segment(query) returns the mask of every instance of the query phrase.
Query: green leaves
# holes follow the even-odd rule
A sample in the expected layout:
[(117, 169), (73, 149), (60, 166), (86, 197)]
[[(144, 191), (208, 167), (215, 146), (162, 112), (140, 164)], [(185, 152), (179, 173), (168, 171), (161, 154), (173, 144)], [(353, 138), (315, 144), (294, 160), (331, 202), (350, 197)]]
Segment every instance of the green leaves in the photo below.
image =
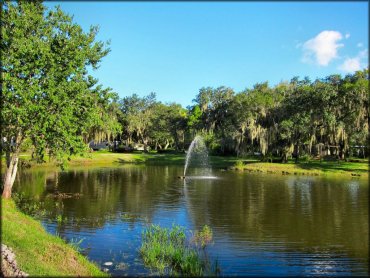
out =
[(300, 149), (309, 154), (314, 143), (321, 143), (327, 146), (336, 146), (341, 153), (348, 151), (349, 145), (366, 145), (366, 132), (368, 128), (369, 108), (368, 69), (348, 75), (343, 78), (338, 75), (332, 75), (325, 78), (312, 81), (307, 77), (301, 80), (297, 76), (289, 82), (283, 82), (273, 87), (269, 87), (267, 82), (255, 84), (253, 88), (234, 94), (224, 87), (214, 88), (201, 88), (195, 99), (195, 105), (189, 108), (188, 125), (189, 129), (208, 133), (218, 145), (222, 153), (251, 154), (255, 152), (275, 154), (290, 153), (294, 145), (296, 156)]
[(94, 40), (98, 30), (95, 26), (88, 33), (84, 33), (81, 27), (72, 21), (71, 17), (63, 12), (60, 8), (50, 11), (39, 2), (25, 2), (2, 2), (4, 12), (2, 20), (2, 24), (8, 28), (1, 28), (2, 35), (1, 52), (3, 72), (3, 86), (1, 119), (4, 126), (4, 137), (10, 139), (19, 133), (21, 137), (20, 143), (25, 138), (30, 138), (33, 144), (35, 157), (38, 161), (42, 162), (46, 152), (56, 158), (61, 163), (71, 155), (85, 150), (86, 146), (82, 137), (92, 126), (92, 119), (99, 117), (99, 109), (95, 109), (97, 103), (104, 103), (103, 109), (107, 109), (111, 98), (107, 92), (100, 88), (94, 89), (96, 82), (88, 74), (87, 66), (97, 67), (100, 61), (109, 51), (105, 43)]

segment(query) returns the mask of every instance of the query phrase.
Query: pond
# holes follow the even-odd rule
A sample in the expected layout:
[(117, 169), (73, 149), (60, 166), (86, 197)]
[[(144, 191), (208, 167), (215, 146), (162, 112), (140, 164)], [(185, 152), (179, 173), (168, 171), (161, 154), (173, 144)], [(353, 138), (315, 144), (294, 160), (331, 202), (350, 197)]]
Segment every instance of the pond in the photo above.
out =
[[(290, 176), (241, 172), (213, 171), (217, 179), (195, 179), (181, 180), (176, 177), (183, 175), (183, 166), (149, 166), (127, 165), (118, 167), (74, 169), (65, 172), (38, 170), (20, 172), (15, 185), (15, 190), (44, 203), (47, 213), (40, 218), (46, 230), (69, 241), (76, 242), (82, 239), (81, 247), (88, 258), (113, 275), (126, 276), (147, 276), (154, 273), (144, 266), (138, 251), (141, 244), (141, 232), (151, 223), (167, 227), (177, 224), (194, 231), (208, 224), (213, 231), (213, 244), (207, 247), (210, 259), (218, 262), (222, 275), (298, 276), (307, 275), (363, 275), (367, 275), (369, 270), (369, 214), (369, 188), (367, 179)], [(55, 192), (81, 194), (71, 198), (53, 198)], [(107, 267), (105, 262), (113, 262)]]

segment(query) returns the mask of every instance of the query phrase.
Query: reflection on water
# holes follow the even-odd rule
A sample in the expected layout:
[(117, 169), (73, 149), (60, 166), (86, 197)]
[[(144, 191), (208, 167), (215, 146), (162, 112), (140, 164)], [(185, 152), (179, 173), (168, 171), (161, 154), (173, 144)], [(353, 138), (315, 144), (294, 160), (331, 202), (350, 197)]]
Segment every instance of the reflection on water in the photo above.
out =
[[(366, 179), (336, 179), (227, 172), (214, 172), (218, 179), (176, 179), (183, 172), (182, 166), (125, 166), (118, 168), (104, 168), (50, 172), (34, 171), (20, 173), (15, 189), (44, 202), (48, 213), (42, 220), (47, 230), (69, 240), (83, 238), (82, 246), (89, 258), (104, 267), (103, 262), (113, 261), (109, 271), (112, 275), (150, 275), (150, 271), (143, 266), (138, 254), (142, 229), (151, 223), (169, 226), (175, 223), (193, 230), (207, 224), (213, 229), (215, 244), (208, 247), (211, 258), (218, 260), (223, 275), (364, 275), (368, 273), (369, 252), (368, 241), (368, 185)], [(80, 198), (61, 198), (54, 193), (79, 193)]]

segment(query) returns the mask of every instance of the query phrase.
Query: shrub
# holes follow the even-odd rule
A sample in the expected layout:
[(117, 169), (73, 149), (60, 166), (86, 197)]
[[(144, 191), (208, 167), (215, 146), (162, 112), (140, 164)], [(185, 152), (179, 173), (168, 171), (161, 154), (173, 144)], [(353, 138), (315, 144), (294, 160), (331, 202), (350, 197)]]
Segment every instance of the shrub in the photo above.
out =
[(300, 157), (300, 161), (305, 162), (309, 162), (311, 158), (309, 154), (305, 154), (301, 156)]
[(244, 164), (243, 160), (237, 160), (235, 164), (235, 167), (238, 168), (243, 168)]

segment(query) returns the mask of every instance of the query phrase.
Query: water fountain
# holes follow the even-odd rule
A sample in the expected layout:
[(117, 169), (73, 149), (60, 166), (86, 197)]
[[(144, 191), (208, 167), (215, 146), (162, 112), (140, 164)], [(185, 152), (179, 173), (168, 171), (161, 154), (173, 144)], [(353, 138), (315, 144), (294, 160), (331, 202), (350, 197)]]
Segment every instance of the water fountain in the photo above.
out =
[(201, 136), (197, 135), (191, 143), (187, 153), (185, 163), (183, 176), (178, 177), (182, 179), (185, 179), (188, 170), (190, 165), (194, 167), (196, 171), (195, 172), (196, 176), (189, 176), (192, 178), (214, 178), (212, 175), (212, 171), (211, 167), (209, 163), (208, 151), (204, 141)]

